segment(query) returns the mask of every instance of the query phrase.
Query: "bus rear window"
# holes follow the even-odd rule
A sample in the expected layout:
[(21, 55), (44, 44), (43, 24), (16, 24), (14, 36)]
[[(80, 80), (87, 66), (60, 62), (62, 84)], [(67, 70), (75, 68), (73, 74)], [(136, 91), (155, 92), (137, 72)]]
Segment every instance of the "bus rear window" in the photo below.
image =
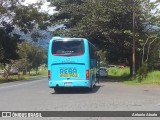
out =
[(61, 41), (53, 41), (52, 46), (52, 53), (53, 55), (62, 56), (75, 56), (84, 54), (84, 44), (83, 40), (65, 40), (67, 41), (63, 40), (59, 40)]

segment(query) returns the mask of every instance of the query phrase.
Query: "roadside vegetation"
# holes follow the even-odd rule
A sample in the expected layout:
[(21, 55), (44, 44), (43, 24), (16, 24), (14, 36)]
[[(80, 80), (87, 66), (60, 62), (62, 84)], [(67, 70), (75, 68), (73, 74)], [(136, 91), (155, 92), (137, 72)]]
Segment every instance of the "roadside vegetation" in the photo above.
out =
[(129, 67), (120, 68), (116, 67), (112, 67), (114, 68), (109, 68), (108, 73), (110, 77), (128, 77), (130, 74)]
[(158, 71), (152, 71), (147, 74), (145, 78), (144, 76), (140, 81), (140, 79), (138, 75), (134, 78), (130, 79), (126, 81), (123, 82), (129, 84), (133, 85), (148, 84), (160, 85), (160, 71), (156, 70)]
[(120, 82), (123, 82), (127, 84), (133, 85), (150, 84), (160, 85), (160, 70), (151, 71), (149, 72), (144, 76), (143, 77), (137, 74), (136, 77), (132, 78), (130, 78), (130, 72), (129, 67), (120, 68), (116, 67), (112, 68), (109, 68), (108, 73), (110, 79), (113, 79)]
[(10, 82), (14, 81), (25, 80), (29, 80), (38, 79), (40, 77), (46, 77), (47, 75), (47, 67), (46, 67), (43, 65), (39, 67), (38, 72), (34, 70), (31, 70), (29, 75), (29, 73), (26, 73), (24, 76), (23, 72), (19, 72), (18, 74), (14, 75), (9, 75), (7, 81), (5, 78), (2, 73), (0, 76), (0, 83)]
[[(41, 12), (39, 10), (43, 4), (43, 0), (32, 5), (25, 6), (21, 3), (25, 0), (2, 0), (0, 3), (0, 64), (0, 70), (4, 70), (5, 73), (3, 79), (7, 81), (14, 75), (10, 75), (12, 69), (18, 70), (23, 76), (27, 75), (31, 76), (33, 69), (38, 75), (40, 66), (47, 63), (47, 51), (39, 46), (40, 42), (47, 38), (46, 32), (54, 36), (75, 37), (86, 38), (97, 47), (101, 59), (100, 63), (103, 67), (110, 63), (115, 64), (127, 64), (131, 68), (113, 68), (109, 70), (110, 77), (124, 78), (128, 80), (127, 83), (159, 83), (158, 77), (159, 71), (155, 71), (160, 69), (160, 9), (157, 8), (160, 4), (159, 0), (150, 1), (144, 0), (113, 0), (115, 1), (104, 0), (50, 0), (50, 7), (55, 7), (55, 14), (51, 15), (47, 13)], [(136, 78), (132, 73), (133, 67), (132, 62), (133, 64), (132, 54), (133, 38), (135, 38), (135, 60)], [(52, 31), (49, 31), (49, 28), (57, 27), (58, 26), (63, 26)], [(135, 23), (134, 30), (133, 29), (133, 23)], [(43, 34), (41, 30), (45, 31)], [(25, 35), (29, 37), (24, 37)]]
[[(5, 82), (19, 80), (25, 80), (30, 79), (37, 76), (45, 74), (45, 70), (44, 66), (46, 66), (47, 62), (47, 54), (45, 49), (37, 45), (32, 42), (29, 42), (23, 41), (17, 44), (17, 52), (16, 50), (17, 57), (14, 61), (14, 59), (3, 58), (5, 59), (4, 62), (0, 63), (0, 82)], [(8, 53), (5, 54), (8, 55)]]

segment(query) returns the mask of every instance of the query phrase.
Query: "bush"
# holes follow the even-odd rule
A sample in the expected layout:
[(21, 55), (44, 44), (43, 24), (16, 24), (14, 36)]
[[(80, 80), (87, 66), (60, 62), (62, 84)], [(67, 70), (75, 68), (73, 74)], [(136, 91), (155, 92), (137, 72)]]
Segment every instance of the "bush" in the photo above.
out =
[(109, 76), (113, 76), (116, 77), (114, 76), (119, 77), (126, 77), (130, 75), (129, 67), (119, 68), (115, 67), (113, 68), (109, 68), (108, 72)]
[(143, 64), (145, 65), (143, 65), (138, 69), (137, 74), (138, 81), (141, 82), (143, 78), (146, 78), (148, 72), (148, 68), (147, 65)]

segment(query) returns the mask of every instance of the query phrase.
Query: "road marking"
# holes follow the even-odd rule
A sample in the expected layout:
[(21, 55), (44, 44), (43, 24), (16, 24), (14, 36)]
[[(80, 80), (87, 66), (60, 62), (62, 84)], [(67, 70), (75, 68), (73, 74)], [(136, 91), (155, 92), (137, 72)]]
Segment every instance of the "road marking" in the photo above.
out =
[(31, 81), (19, 84), (13, 85), (8, 86), (0, 87), (0, 89), (10, 88), (20, 86), (29, 84), (39, 82), (44, 80), (37, 80), (35, 81)]

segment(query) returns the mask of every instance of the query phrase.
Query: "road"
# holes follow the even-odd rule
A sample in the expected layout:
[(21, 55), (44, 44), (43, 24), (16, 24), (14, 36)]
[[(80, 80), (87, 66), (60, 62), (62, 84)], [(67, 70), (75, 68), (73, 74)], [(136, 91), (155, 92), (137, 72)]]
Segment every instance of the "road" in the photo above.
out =
[[(82, 89), (74, 89), (66, 90), (60, 93), (55, 93), (53, 89), (48, 88), (47, 83), (47, 78), (42, 78), (38, 80), (24, 81), (20, 81), (0, 84), (0, 111), (96, 111), (152, 111), (160, 111), (160, 86), (146, 85), (132, 86), (117, 82), (107, 82), (102, 82), (96, 86), (92, 92)], [(95, 119), (106, 119), (104, 118), (88, 118), (87, 116), (86, 120)], [(151, 120), (151, 118), (137, 118), (141, 120), (143, 119), (146, 120)], [(125, 119), (129, 119), (133, 120), (133, 118), (119, 118), (123, 120)], [(116, 120), (110, 117), (109, 120)], [(160, 118), (153, 118), (158, 120)], [(82, 119), (81, 117), (76, 119)], [(70, 119), (68, 118), (62, 118), (65, 119)]]

